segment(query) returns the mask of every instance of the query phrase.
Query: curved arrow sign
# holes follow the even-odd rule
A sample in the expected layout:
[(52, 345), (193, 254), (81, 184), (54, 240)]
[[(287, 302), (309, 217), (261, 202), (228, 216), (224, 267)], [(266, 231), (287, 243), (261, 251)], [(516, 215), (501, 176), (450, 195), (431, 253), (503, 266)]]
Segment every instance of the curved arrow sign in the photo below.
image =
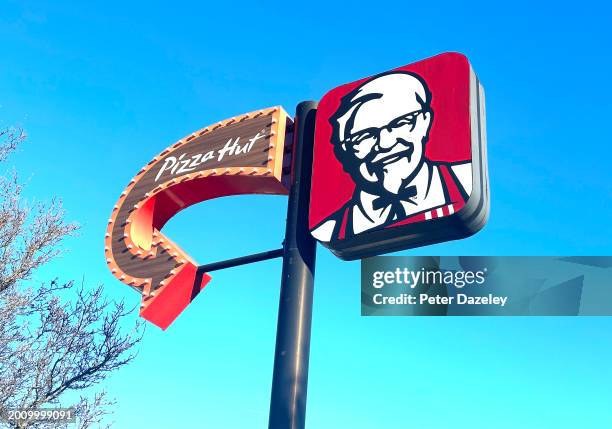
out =
[(112, 273), (120, 280), (142, 294), (140, 315), (163, 329), (167, 328), (211, 279), (207, 274), (197, 276), (197, 265), (181, 248), (160, 232), (166, 222), (184, 208), (202, 201), (223, 196), (246, 194), (287, 194), (283, 176), (283, 164), (287, 165), (289, 160), (284, 155), (287, 130), (292, 126), (291, 120), (281, 107), (274, 107), (231, 118), (200, 130), (180, 140), (154, 158), (132, 179), (114, 207), (109, 221), (105, 239), (105, 256)]

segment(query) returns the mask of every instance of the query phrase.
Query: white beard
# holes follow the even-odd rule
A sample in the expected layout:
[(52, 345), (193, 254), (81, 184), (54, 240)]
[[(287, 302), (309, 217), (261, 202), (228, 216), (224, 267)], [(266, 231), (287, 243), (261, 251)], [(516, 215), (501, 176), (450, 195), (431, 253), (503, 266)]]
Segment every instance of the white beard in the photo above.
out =
[(395, 162), (384, 166), (383, 171), (384, 171), (382, 183), (383, 187), (390, 193), (397, 194), (401, 188), (403, 183), (412, 172), (411, 169), (410, 163), (407, 158), (402, 158)]

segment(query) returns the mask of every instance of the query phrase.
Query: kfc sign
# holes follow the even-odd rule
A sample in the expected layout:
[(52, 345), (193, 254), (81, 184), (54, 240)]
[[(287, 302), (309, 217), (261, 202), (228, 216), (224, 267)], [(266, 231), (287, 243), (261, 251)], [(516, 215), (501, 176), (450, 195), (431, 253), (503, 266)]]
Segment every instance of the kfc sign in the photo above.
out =
[(316, 121), (309, 224), (312, 235), (341, 259), (355, 259), (469, 236), (481, 229), (486, 222), (489, 210), (488, 177), (486, 159), (484, 92), (466, 57), (455, 53), (445, 53), (438, 56), (338, 87), (327, 93), (319, 103)]

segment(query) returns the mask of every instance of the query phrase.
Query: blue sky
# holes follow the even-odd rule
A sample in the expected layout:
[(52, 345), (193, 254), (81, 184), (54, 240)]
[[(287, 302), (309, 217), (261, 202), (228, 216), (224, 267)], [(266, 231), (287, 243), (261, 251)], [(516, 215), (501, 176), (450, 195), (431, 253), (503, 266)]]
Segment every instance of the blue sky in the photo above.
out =
[[(30, 137), (10, 161), (28, 184), (27, 195), (37, 201), (60, 195), (70, 218), (82, 224), (80, 236), (65, 243), (70, 252), (38, 273), (36, 280), (83, 278), (90, 284), (104, 283), (109, 296), (136, 304), (139, 297), (109, 274), (103, 256), (103, 236), (111, 208), (130, 178), (163, 148), (196, 129), (237, 114), (279, 104), (291, 112), (300, 100), (317, 99), (334, 86), (447, 51), (466, 53), (486, 89), (491, 206), (490, 224), (473, 238), (400, 253), (416, 255), (604, 255), (612, 249), (610, 118), (612, 114), (610, 7), (604, 3), (470, 2), (349, 2), (264, 3), (142, 2), (16, 2), (0, 0), (0, 126), (23, 125)], [(610, 426), (612, 330), (611, 318), (360, 318), (359, 262), (342, 262), (320, 246), (316, 276), (307, 423), (309, 428), (565, 428)], [(136, 361), (109, 379), (105, 386), (118, 401), (114, 416), (117, 428), (267, 428), (281, 261), (275, 260), (216, 273), (204, 292), (166, 332), (149, 328)], [(282, 239), (286, 199), (282, 197), (238, 197), (209, 202), (186, 210), (170, 222), (165, 231), (201, 264), (279, 246)]]

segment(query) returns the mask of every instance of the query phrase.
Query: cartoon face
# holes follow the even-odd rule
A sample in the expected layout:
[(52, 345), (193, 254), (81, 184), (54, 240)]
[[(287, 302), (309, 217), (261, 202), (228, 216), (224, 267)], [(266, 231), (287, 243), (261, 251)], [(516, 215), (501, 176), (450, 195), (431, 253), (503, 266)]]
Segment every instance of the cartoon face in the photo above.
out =
[(340, 258), (350, 260), (469, 236), (484, 226), (488, 215), (488, 197), (484, 95), (482, 87), (467, 58), (460, 53), (445, 53), (424, 60), (339, 86), (328, 91), (319, 102), (315, 122), (311, 189), (308, 225), (312, 236)]
[(432, 123), (433, 113), (430, 107), (431, 95), (425, 82), (415, 74), (404, 72), (392, 72), (372, 79), (356, 89), (343, 98), (341, 105), (331, 121), (334, 128), (334, 142), (336, 155), (356, 183), (369, 192), (380, 195), (384, 193), (397, 194), (403, 186), (412, 180), (424, 161), (425, 146)]

